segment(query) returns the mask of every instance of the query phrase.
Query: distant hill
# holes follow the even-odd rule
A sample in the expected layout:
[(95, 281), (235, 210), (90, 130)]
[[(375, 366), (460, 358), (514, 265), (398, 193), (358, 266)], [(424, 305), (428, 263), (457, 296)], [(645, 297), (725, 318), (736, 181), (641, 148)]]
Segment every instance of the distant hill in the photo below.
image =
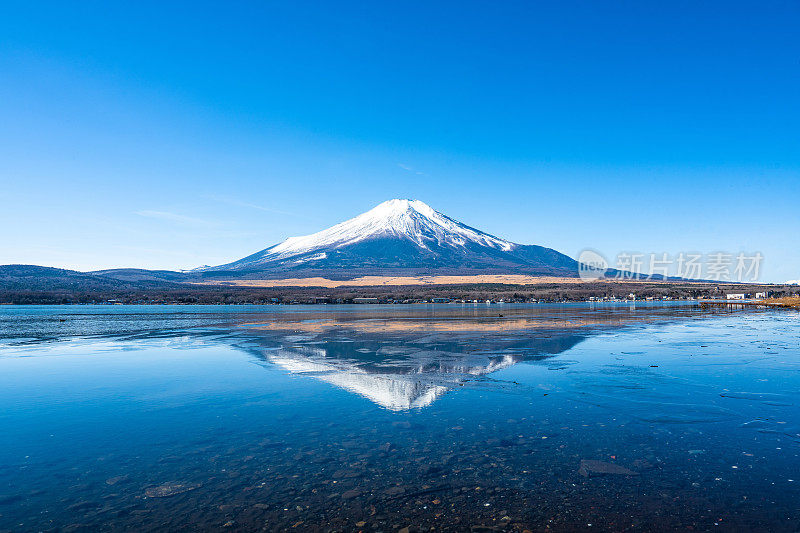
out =
[(171, 286), (176, 284), (161, 280), (126, 280), (107, 275), (96, 273), (84, 273), (72, 270), (30, 265), (0, 265), (0, 291), (104, 291), (126, 289), (159, 288)]
[(166, 270), (151, 270), (131, 268), (125, 268), (123, 269), (110, 269), (95, 271), (87, 273), (95, 276), (133, 283), (150, 282), (160, 283), (161, 282), (185, 282), (189, 277), (186, 273)]

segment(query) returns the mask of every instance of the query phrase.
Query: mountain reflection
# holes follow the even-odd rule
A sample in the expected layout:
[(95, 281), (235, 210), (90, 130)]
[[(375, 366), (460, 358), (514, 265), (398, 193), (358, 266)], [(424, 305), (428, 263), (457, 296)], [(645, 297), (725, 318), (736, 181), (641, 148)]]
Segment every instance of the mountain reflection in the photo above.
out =
[(524, 335), (494, 339), (478, 338), (456, 339), (449, 342), (429, 338), (420, 341), (327, 339), (306, 339), (305, 344), (301, 339), (291, 338), (277, 349), (261, 350), (250, 347), (249, 351), (258, 353), (259, 357), (293, 374), (311, 377), (364, 397), (384, 408), (397, 411), (426, 407), (449, 391), (465, 383), (521, 362), (547, 359), (571, 348), (583, 340), (585, 335), (561, 333), (536, 336)]

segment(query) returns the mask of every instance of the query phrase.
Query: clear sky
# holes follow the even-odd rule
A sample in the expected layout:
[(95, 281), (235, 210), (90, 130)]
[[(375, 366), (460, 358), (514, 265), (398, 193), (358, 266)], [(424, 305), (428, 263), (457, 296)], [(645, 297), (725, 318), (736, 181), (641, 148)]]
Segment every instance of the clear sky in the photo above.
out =
[(292, 2), (4, 2), (0, 11), (0, 263), (30, 263), (86, 270), (122, 266), (177, 269), (231, 261), (294, 235), (315, 232), (394, 197), (416, 198), (467, 224), (516, 242), (549, 246), (573, 256), (589, 246), (611, 257), (620, 252), (762, 252), (765, 281), (800, 279), (800, 2)]

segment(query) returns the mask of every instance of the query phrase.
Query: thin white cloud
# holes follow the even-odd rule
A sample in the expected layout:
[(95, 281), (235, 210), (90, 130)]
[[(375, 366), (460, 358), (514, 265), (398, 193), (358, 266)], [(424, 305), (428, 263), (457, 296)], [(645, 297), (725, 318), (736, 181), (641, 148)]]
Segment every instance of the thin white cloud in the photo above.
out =
[(402, 163), (397, 163), (397, 166), (402, 169), (406, 171), (411, 172), (418, 175), (427, 175), (426, 173), (422, 172)]
[(258, 210), (271, 213), (285, 215), (294, 216), (297, 214), (289, 212), (264, 206), (244, 201), (229, 197), (213, 195), (203, 195), (203, 197), (214, 201), (240, 207), (244, 207)]
[(202, 226), (206, 227), (214, 225), (214, 224), (206, 220), (174, 213), (170, 212), (150, 210), (142, 210), (135, 213), (136, 214), (143, 217), (167, 221), (183, 225), (196, 226)]

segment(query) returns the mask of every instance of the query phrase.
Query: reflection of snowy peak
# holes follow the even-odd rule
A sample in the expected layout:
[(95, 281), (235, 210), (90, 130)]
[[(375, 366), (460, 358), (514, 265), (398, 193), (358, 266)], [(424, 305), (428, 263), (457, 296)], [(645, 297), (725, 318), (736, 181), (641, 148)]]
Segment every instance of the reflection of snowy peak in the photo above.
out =
[(455, 270), (509, 272), (573, 275), (577, 274), (577, 262), (549, 248), (519, 245), (467, 226), (435, 210), (419, 200), (394, 199), (387, 201), (356, 217), (314, 234), (291, 238), (240, 260), (222, 266), (197, 269), (204, 272), (276, 273), (290, 271), (312, 271), (318, 275), (330, 270), (356, 275), (400, 270), (409, 274), (423, 274), (430, 271)]
[(515, 364), (514, 358), (508, 355), (484, 360), (479, 364), (466, 356), (449, 361), (438, 360), (434, 362), (425, 353), (443, 355), (438, 352), (418, 352), (404, 365), (380, 368), (367, 368), (353, 360), (330, 358), (323, 348), (295, 347), (290, 349), (281, 349), (266, 356), (268, 360), (292, 373), (308, 375), (364, 397), (385, 408), (398, 411), (428, 406), (445, 393), (468, 377), (484, 375)]
[(312, 361), (299, 357), (287, 356), (284, 352), (267, 357), (269, 361), (293, 373), (314, 375), (313, 377), (362, 396), (385, 408), (396, 411), (424, 407), (449, 390), (443, 386), (426, 383), (414, 380), (413, 376), (372, 374), (354, 367), (349, 369), (340, 365)]
[[(486, 336), (481, 330), (456, 336), (434, 334), (421, 337), (411, 328), (406, 336), (396, 331), (389, 335), (368, 335), (341, 324), (334, 333), (300, 333), (288, 326), (278, 339), (273, 335), (235, 338), (233, 344), (257, 357), (292, 374), (319, 380), (359, 395), (387, 409), (398, 411), (426, 407), (448, 392), (473, 381), (501, 386), (503, 379), (483, 380), (484, 376), (524, 361), (530, 362), (545, 361), (573, 347), (585, 338), (569, 328), (559, 332), (550, 331), (541, 335), (528, 331), (515, 335)], [(398, 316), (395, 323), (399, 326), (407, 323), (407, 319)]]

